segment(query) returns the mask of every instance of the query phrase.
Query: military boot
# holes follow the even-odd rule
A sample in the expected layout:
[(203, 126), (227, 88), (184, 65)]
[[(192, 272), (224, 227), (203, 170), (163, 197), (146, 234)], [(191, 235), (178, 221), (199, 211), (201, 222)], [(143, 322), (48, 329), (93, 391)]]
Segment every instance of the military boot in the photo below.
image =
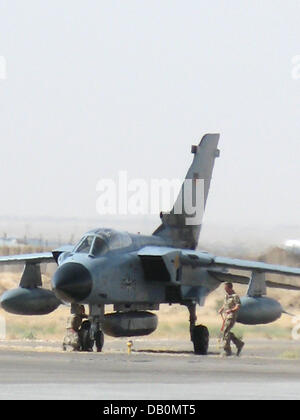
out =
[(237, 346), (237, 351), (236, 355), (238, 356), (240, 355), (245, 343), (241, 341)]

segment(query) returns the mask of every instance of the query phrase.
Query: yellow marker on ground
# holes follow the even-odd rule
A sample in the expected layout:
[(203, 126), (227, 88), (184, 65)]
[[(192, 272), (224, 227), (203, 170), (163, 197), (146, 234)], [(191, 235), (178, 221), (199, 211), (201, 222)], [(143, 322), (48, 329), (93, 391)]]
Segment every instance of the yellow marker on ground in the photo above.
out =
[(127, 343), (128, 351), (128, 355), (130, 355), (132, 350), (133, 343), (130, 339)]

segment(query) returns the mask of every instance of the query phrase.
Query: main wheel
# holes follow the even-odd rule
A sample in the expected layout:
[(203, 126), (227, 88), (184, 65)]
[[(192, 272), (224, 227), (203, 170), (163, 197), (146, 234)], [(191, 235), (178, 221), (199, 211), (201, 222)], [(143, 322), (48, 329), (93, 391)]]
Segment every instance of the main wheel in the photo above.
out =
[(198, 325), (200, 326), (195, 326), (192, 331), (191, 338), (192, 341), (194, 346), (194, 353), (198, 355), (207, 355), (209, 343), (209, 333), (208, 328), (202, 325)]

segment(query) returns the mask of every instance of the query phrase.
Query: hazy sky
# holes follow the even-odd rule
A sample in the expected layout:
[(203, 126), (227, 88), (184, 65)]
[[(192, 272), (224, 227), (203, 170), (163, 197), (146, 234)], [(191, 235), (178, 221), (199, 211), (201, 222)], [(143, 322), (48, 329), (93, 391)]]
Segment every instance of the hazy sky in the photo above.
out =
[(300, 80), (292, 77), (292, 58), (300, 54), (300, 1), (266, 0), (159, 0), (50, 0), (0, 0), (0, 56), (5, 57), (7, 80), (0, 80), (0, 186), (1, 198), (0, 215), (33, 216), (96, 217), (96, 184), (100, 178), (116, 178), (119, 170), (127, 170), (129, 178), (183, 178), (191, 161), (190, 145), (197, 143), (206, 132), (220, 132), (221, 157), (217, 160), (205, 217), (206, 223), (249, 225), (300, 224), (299, 159), (300, 155)]

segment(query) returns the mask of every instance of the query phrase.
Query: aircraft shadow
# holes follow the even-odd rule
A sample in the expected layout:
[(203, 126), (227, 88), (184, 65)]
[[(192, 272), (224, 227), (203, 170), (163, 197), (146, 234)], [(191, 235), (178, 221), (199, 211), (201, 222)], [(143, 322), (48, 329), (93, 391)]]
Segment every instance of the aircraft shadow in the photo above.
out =
[[(161, 354), (167, 354), (186, 355), (194, 355), (196, 354), (192, 351), (188, 351), (172, 350), (163, 350), (157, 349), (159, 350), (147, 349), (142, 349), (138, 350), (132, 350), (132, 353), (142, 353)], [(220, 355), (220, 352), (208, 352), (207, 355)]]

